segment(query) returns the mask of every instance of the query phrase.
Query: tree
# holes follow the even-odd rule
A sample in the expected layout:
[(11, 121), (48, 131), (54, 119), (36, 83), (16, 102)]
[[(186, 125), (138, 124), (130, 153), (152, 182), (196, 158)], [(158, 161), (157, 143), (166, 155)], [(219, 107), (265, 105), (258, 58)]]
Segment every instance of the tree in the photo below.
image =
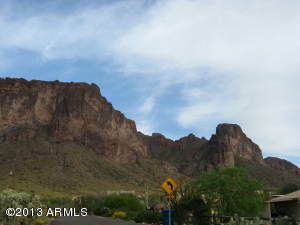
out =
[(187, 224), (196, 224), (207, 225), (211, 224), (211, 207), (210, 202), (206, 201), (202, 194), (196, 191), (195, 187), (191, 182), (183, 184), (179, 184), (177, 190), (173, 193), (173, 197), (169, 200), (171, 204), (171, 208), (175, 210), (174, 218), (176, 222), (176, 224), (180, 225)]
[(230, 168), (218, 168), (210, 172), (204, 173), (198, 177), (194, 185), (195, 185), (196, 192), (200, 193), (209, 201), (210, 201), (214, 211), (219, 215), (226, 216), (232, 216), (236, 214), (240, 216), (258, 216), (265, 208), (265, 204), (266, 196), (263, 190), (262, 184), (249, 176), (246, 170), (237, 168)]

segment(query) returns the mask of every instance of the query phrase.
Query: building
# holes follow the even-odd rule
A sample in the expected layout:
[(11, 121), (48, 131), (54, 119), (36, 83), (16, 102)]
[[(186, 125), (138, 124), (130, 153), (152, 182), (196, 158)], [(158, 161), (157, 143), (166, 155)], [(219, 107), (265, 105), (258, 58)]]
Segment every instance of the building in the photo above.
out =
[(299, 220), (300, 218), (300, 190), (293, 192), (282, 196), (276, 197), (266, 202), (269, 204), (269, 214), (273, 217), (280, 217), (287, 216), (291, 218)]

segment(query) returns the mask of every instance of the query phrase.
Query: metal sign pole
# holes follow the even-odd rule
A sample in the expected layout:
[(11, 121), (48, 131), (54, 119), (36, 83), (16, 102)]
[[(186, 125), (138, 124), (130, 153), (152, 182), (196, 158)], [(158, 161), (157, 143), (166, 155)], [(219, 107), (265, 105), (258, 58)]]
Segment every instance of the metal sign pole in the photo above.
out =
[(171, 200), (169, 197), (169, 225), (171, 225)]

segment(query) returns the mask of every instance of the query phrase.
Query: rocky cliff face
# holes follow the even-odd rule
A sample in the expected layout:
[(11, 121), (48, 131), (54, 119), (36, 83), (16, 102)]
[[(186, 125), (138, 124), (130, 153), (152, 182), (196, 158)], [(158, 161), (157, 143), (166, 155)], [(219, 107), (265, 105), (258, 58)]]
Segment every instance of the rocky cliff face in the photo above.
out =
[(148, 148), (149, 153), (153, 156), (157, 158), (161, 158), (163, 154), (166, 159), (169, 159), (179, 157), (183, 160), (188, 160), (186, 159), (194, 160), (195, 154), (198, 154), (201, 145), (208, 141), (204, 138), (199, 138), (192, 134), (186, 136), (174, 141), (165, 137), (164, 135), (157, 133), (153, 133), (151, 136), (140, 134), (142, 138), (146, 144)]
[(49, 137), (61, 142), (68, 141), (72, 141), (87, 146), (97, 153), (107, 158), (119, 163), (125, 163), (134, 161), (139, 157), (147, 156), (147, 148), (137, 134), (135, 123), (131, 120), (126, 119), (123, 114), (118, 111), (114, 110), (112, 106), (105, 98), (101, 96), (99, 88), (95, 84), (77, 83), (73, 83), (34, 81), (27, 81), (23, 79), (7, 79), (0, 79), (0, 142), (18, 141), (32, 138), (40, 134), (41, 131), (46, 131)]
[(212, 135), (211, 139), (207, 140), (204, 138), (199, 138), (192, 134), (175, 141), (166, 138), (160, 134), (155, 134), (146, 137), (148, 148), (154, 157), (166, 159), (176, 164), (180, 171), (190, 175), (196, 174), (202, 171), (206, 171), (214, 168), (218, 166), (235, 166), (235, 160), (237, 156), (247, 160), (250, 160), (259, 164), (264, 164), (264, 162), (260, 148), (247, 137), (239, 126), (234, 124), (219, 124), (216, 130), (216, 134)]
[(264, 159), (265, 163), (272, 168), (281, 171), (285, 171), (294, 174), (300, 175), (300, 170), (297, 166), (290, 162), (286, 160), (274, 157), (268, 157)]
[(216, 130), (216, 134), (212, 136), (209, 142), (209, 148), (211, 153), (209, 158), (211, 165), (209, 166), (214, 167), (218, 165), (229, 166), (235, 166), (235, 157), (239, 157), (256, 162), (260, 164), (264, 164), (264, 162), (260, 148), (247, 137), (239, 126), (235, 124), (219, 124)]

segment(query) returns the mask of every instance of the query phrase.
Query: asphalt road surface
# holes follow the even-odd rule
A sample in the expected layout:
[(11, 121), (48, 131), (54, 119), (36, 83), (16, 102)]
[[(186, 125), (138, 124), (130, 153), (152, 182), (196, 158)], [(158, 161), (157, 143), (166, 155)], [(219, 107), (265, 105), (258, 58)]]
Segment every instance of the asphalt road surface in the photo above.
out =
[(107, 218), (95, 216), (88, 216), (84, 217), (62, 217), (54, 220), (49, 224), (52, 225), (138, 225), (137, 223), (131, 222), (123, 221), (116, 219)]

